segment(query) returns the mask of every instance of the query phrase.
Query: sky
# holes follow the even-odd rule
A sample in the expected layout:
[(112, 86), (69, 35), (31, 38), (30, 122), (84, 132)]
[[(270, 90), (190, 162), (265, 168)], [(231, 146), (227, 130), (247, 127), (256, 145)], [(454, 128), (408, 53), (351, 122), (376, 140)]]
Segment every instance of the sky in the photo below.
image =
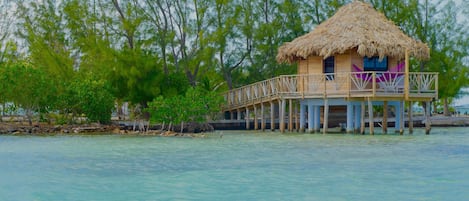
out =
[[(454, 106), (465, 105), (469, 105), (469, 95), (464, 96), (462, 98), (456, 99), (455, 99), (453, 104)], [(467, 88), (463, 90), (465, 93), (469, 93), (469, 88)]]

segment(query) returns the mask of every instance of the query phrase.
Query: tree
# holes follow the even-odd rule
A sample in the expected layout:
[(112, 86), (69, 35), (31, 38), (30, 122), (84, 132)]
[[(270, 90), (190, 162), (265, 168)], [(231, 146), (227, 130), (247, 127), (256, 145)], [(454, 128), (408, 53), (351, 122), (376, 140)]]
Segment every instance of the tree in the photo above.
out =
[(432, 54), (430, 60), (427, 64), (429, 71), (439, 72), (439, 95), (443, 101), (444, 109), (444, 115), (448, 116), (450, 115), (449, 106), (453, 98), (457, 96), (463, 87), (469, 86), (469, 73), (467, 65), (464, 63), (464, 59), (468, 58), (469, 54), (468, 45), (469, 47), (469, 38), (467, 35), (468, 27), (457, 22), (456, 13), (458, 13), (458, 9), (454, 3), (455, 2), (448, 2), (442, 7), (441, 14), (437, 18), (433, 20), (431, 25), (433, 29), (430, 32), (429, 42), (430, 44)]
[(10, 61), (9, 60), (16, 54), (16, 43), (12, 40), (11, 36), (10, 38), (12, 31), (13, 33), (12, 27), (14, 19), (13, 6), (13, 2), (7, 1), (1, 1), (0, 4), (0, 65)]
[(6, 101), (11, 101), (25, 110), (25, 114), (30, 125), (32, 125), (32, 119), (35, 112), (41, 113), (42, 112), (47, 112), (50, 108), (50, 102), (55, 93), (55, 88), (49, 80), (50, 79), (45, 72), (40, 69), (24, 63), (19, 63), (14, 65), (8, 66), (3, 71), (2, 81), (7, 81), (8, 84), (6, 94)]
[(28, 4), (19, 4), (19, 15), (21, 19), (21, 23), (23, 30), (18, 31), (27, 44), (28, 54), (29, 52), (28, 58), (33, 66), (44, 69), (47, 74), (60, 78), (63, 80), (70, 79), (73, 75), (74, 60), (71, 57), (71, 50), (68, 44), (63, 19), (60, 8), (54, 0), (48, 0), (41, 3), (32, 2)]
[(151, 102), (150, 102), (147, 110), (151, 115), (151, 120), (157, 122), (164, 122), (178, 124), (182, 124), (185, 122), (206, 122), (208, 118), (214, 114), (219, 112), (219, 109), (223, 101), (222, 97), (216, 91), (208, 91), (200, 87), (189, 88), (185, 94), (171, 97), (169, 98), (164, 98), (161, 96), (156, 98)]

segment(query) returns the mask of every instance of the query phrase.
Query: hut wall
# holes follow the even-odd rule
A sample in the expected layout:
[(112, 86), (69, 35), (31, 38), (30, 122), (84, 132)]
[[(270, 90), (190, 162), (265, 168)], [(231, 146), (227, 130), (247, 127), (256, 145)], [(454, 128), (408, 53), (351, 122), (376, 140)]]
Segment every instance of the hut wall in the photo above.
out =
[[(363, 68), (363, 57), (359, 55), (356, 51), (352, 51), (351, 54), (351, 64), (354, 64), (361, 68)], [(352, 69), (352, 65), (350, 65), (350, 71), (353, 72)]]
[(308, 65), (307, 60), (299, 60), (298, 66), (298, 70), (297, 73), (300, 74), (308, 74)]
[(310, 56), (307, 60), (308, 70), (308, 74), (322, 74), (323, 72), (323, 58), (319, 56)]
[(390, 57), (388, 57), (388, 69), (392, 68), (396, 66), (397, 66), (400, 61), (398, 59)]
[(351, 68), (351, 55), (349, 51), (346, 52), (346, 53), (338, 55), (335, 56), (335, 71), (336, 73), (345, 72), (350, 72)]

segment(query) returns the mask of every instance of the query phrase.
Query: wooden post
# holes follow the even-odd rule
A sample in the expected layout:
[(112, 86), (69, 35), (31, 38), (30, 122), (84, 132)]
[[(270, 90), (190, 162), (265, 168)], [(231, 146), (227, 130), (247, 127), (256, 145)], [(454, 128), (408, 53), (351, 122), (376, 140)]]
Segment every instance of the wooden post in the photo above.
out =
[(280, 127), (280, 132), (284, 133), (285, 131), (285, 114), (286, 104), (286, 100), (282, 99), (281, 98), (280, 110), (279, 119), (280, 117), (280, 122), (279, 129)]
[(354, 110), (354, 133), (358, 133), (360, 132), (361, 118), (360, 119), (361, 115), (361, 105), (355, 105)]
[(253, 108), (254, 106), (254, 130), (258, 130), (259, 126), (258, 128), (258, 121), (257, 110), (257, 106), (254, 104)]
[(314, 106), (314, 131), (318, 133), (320, 133), (320, 106)]
[(270, 116), (271, 116), (270, 120), (271, 122), (270, 121), (271, 127), (271, 131), (275, 131), (275, 109), (273, 101), (270, 101)]
[(323, 125), (323, 134), (326, 134), (327, 133), (328, 125), (329, 108), (328, 100), (327, 98), (325, 99), (324, 100), (324, 108)]
[(352, 133), (353, 131), (353, 106), (351, 102), (349, 102), (351, 101), (347, 102), (347, 112), (346, 117), (347, 115), (346, 132), (348, 133)]
[(234, 120), (234, 111), (229, 111), (230, 115), (230, 120)]
[(300, 124), (298, 116), (299, 116), (298, 111), (298, 104), (295, 104), (294, 110), (295, 122), (295, 128), (296, 132), (299, 132), (299, 124)]
[(369, 124), (370, 134), (373, 135), (374, 135), (374, 120), (373, 107), (371, 99), (368, 99), (368, 106)]
[(413, 134), (413, 113), (412, 109), (413, 103), (412, 101), (409, 101), (408, 114), (408, 124), (409, 134)]
[(372, 96), (375, 97), (376, 95), (376, 72), (373, 71), (372, 74)]
[(400, 107), (401, 110), (399, 114), (400, 116), (400, 127), (399, 131), (400, 135), (403, 135), (404, 133), (404, 129), (405, 125), (404, 116), (405, 106), (403, 101), (399, 101)]
[(246, 107), (246, 112), (245, 116), (246, 124), (246, 130), (249, 130), (250, 128), (249, 112), (249, 109), (250, 108)]
[(289, 116), (288, 123), (288, 131), (291, 132), (293, 131), (293, 108), (292, 99), (289, 99), (289, 113), (288, 118)]
[(408, 49), (406, 49), (405, 54), (405, 67), (404, 84), (404, 92), (405, 100), (408, 100), (409, 98), (409, 87), (410, 89), (409, 82), (409, 53)]
[(310, 102), (307, 107), (308, 107), (308, 131), (311, 133), (315, 132), (314, 131), (313, 126), (314, 128), (314, 116), (313, 118), (314, 114), (314, 107)]
[(264, 131), (265, 131), (266, 123), (265, 114), (264, 109), (265, 111), (264, 103), (261, 103), (261, 130)]
[[(305, 132), (305, 105), (304, 105), (300, 103), (300, 132)], [(308, 114), (309, 116), (309, 113)]]
[(362, 135), (365, 134), (365, 104), (364, 99), (361, 103), (361, 118), (360, 116), (361, 121), (360, 119), (361, 124), (360, 128), (360, 132)]
[(431, 110), (431, 106), (429, 101), (426, 102), (425, 115), (425, 134), (428, 135), (430, 134), (431, 129), (430, 114)]
[(237, 109), (237, 120), (241, 120), (241, 110), (239, 109)]
[(382, 125), (383, 133), (386, 134), (387, 134), (388, 126), (388, 103), (389, 102), (385, 101), (383, 103), (383, 114)]

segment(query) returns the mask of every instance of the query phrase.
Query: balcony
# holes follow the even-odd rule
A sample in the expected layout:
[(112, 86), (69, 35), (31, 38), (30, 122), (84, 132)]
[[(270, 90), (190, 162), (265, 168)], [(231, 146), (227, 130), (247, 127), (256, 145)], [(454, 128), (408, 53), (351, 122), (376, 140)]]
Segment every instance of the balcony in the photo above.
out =
[[(232, 109), (242, 107), (248, 105), (271, 101), (278, 99), (333, 98), (361, 99), (366, 98), (370, 98), (376, 100), (410, 100), (415, 101), (436, 99), (438, 96), (438, 73), (428, 72), (410, 72), (407, 78), (403, 72), (341, 72), (343, 73), (323, 74), (312, 74), (284, 75), (255, 83), (231, 90), (224, 94), (227, 105), (227, 109)], [(406, 83), (406, 77), (408, 80), (408, 90), (405, 89)]]

